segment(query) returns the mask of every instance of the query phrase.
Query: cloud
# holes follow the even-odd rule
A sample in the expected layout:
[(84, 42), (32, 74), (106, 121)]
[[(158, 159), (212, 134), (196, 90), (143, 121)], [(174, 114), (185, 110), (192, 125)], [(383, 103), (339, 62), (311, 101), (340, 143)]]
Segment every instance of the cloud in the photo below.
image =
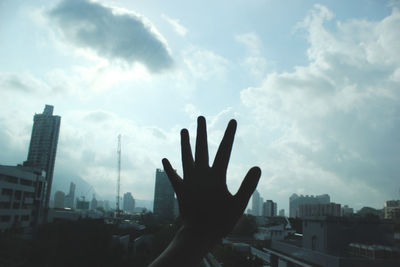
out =
[(164, 14), (162, 14), (162, 18), (170, 24), (179, 35), (184, 36), (186, 35), (188, 31), (185, 27), (181, 25), (179, 20), (171, 18)]
[(72, 43), (76, 46), (93, 51), (99, 56), (114, 61), (121, 61), (129, 64), (138, 63), (142, 63), (152, 72), (159, 72), (171, 68), (173, 63), (169, 50), (165, 41), (147, 19), (132, 12), (119, 8), (108, 7), (93, 1), (81, 0), (63, 0), (47, 13), (51, 23), (56, 25), (67, 41)]
[(250, 72), (254, 77), (258, 79), (263, 78), (266, 72), (267, 64), (266, 59), (262, 56), (261, 52), (262, 48), (262, 42), (258, 36), (252, 32), (251, 33), (247, 33), (235, 36), (235, 40), (239, 43), (244, 45), (247, 50), (247, 55), (242, 64), (244, 68)]
[(274, 188), (279, 191), (314, 194), (327, 192), (336, 195), (336, 201), (351, 201), (379, 207), (383, 206), (383, 201), (395, 196), (400, 170), (400, 144), (397, 137), (400, 130), (400, 98), (398, 72), (400, 65), (400, 57), (397, 51), (400, 46), (400, 12), (394, 7), (392, 14), (380, 21), (352, 20), (344, 22), (337, 22), (335, 31), (330, 31), (324, 26), (325, 21), (334, 19), (334, 14), (324, 6), (316, 5), (304, 21), (297, 26), (306, 31), (309, 47), (307, 51), (309, 64), (305, 66), (297, 66), (293, 72), (269, 73), (259, 87), (249, 87), (241, 92), (242, 102), (250, 108), (260, 129), (268, 140), (260, 149), (274, 157), (263, 160), (262, 166), (270, 172), (261, 184), (265, 187)]
[(20, 74), (14, 73), (4, 73), (0, 72), (0, 89), (13, 92), (30, 93), (35, 93), (40, 92), (45, 93), (49, 93), (51, 90), (47, 84), (29, 73), (24, 73)]
[(250, 54), (255, 55), (259, 55), (261, 50), (262, 44), (261, 40), (259, 38), (255, 33), (251, 32), (249, 33), (248, 33), (237, 35), (235, 36), (235, 40), (240, 43), (246, 46)]
[(199, 49), (195, 48), (191, 48), (184, 52), (184, 62), (187, 67), (192, 75), (196, 78), (202, 80), (209, 80), (216, 77), (224, 77), (227, 71), (229, 64), (229, 60), (209, 50)]

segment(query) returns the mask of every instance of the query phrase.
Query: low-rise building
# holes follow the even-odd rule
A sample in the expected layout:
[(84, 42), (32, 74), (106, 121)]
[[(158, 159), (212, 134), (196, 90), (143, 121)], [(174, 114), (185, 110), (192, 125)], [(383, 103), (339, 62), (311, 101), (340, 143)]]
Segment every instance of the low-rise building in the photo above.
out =
[(29, 167), (25, 167), (20, 165), (16, 166), (10, 166), (0, 165), (0, 232), (12, 228), (22, 228), (36, 225), (44, 220), (44, 212), (46, 185), (44, 172), (40, 169)]
[(388, 200), (390, 201), (385, 201), (384, 212), (384, 218), (387, 219), (391, 219), (400, 220), (400, 200)]
[(271, 255), (270, 266), (274, 267), (278, 266), (279, 262), (284, 262), (288, 266), (324, 266), (328, 267), (361, 266), (400, 266), (399, 253), (399, 249), (395, 246), (394, 231), (394, 224), (390, 221), (377, 218), (341, 217), (320, 216), (322, 217), (313, 217), (303, 218), (303, 234), (292, 239), (280, 240), (271, 240), (271, 248), (263, 249)]

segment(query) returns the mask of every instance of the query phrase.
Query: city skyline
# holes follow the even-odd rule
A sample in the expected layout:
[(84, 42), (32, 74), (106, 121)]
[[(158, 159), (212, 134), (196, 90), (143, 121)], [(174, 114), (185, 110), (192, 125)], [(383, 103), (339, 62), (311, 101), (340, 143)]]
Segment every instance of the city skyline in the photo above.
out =
[[(257, 189), (265, 199), (271, 199), (288, 212), (288, 197), (293, 193), (307, 195), (329, 194), (336, 203), (346, 204), (357, 210), (364, 206), (382, 208), (386, 200), (399, 198), (400, 151), (397, 137), (400, 124), (398, 119), (400, 94), (397, 89), (400, 83), (400, 59), (397, 52), (400, 42), (400, 14), (397, 1), (323, 1), (306, 1), (302, 4), (285, 1), (277, 3), (259, 1), (233, 2), (228, 6), (221, 1), (207, 5), (173, 1), (168, 3), (139, 1), (39, 1), (1, 1), (0, 13), (0, 33), (3, 38), (0, 47), (0, 96), (4, 103), (0, 107), (0, 165), (16, 165), (25, 160), (29, 145), (32, 116), (47, 104), (54, 105), (63, 122), (59, 140), (52, 192), (66, 191), (71, 181), (77, 185), (76, 197), (93, 187), (96, 195), (104, 199), (115, 199), (117, 159), (116, 152), (118, 134), (123, 135), (122, 154), (121, 192), (132, 192), (136, 199), (152, 200), (154, 191), (154, 170), (161, 167), (161, 159), (167, 157), (181, 174), (179, 130), (187, 127), (194, 143), (196, 117), (201, 114), (207, 117), (209, 129), (210, 158), (213, 158), (227, 122), (234, 117), (238, 122), (238, 130), (228, 171), (228, 188), (235, 193), (249, 166), (260, 165), (262, 176)], [(88, 12), (102, 10), (105, 17), (102, 21), (81, 12), (72, 17), (70, 11), (79, 6)], [(91, 25), (95, 31), (82, 35), (77, 34), (80, 23)], [(120, 29), (131, 29), (138, 24), (139, 31), (114, 31), (114, 24)], [(123, 44), (136, 43), (137, 50)], [(144, 49), (141, 40), (148, 42), (148, 50)], [(123, 13), (127, 20), (120, 20)]]

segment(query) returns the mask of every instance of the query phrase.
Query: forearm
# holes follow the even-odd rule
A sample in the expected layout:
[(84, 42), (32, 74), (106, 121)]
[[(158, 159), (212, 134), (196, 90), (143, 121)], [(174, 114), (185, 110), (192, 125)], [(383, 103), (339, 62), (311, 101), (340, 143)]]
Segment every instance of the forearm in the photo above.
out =
[(178, 231), (171, 243), (169, 245), (163, 252), (149, 267), (167, 267), (169, 266), (186, 267), (198, 266), (202, 259), (206, 254), (219, 240), (219, 239), (209, 235), (208, 233), (201, 232), (185, 227), (181, 227)]

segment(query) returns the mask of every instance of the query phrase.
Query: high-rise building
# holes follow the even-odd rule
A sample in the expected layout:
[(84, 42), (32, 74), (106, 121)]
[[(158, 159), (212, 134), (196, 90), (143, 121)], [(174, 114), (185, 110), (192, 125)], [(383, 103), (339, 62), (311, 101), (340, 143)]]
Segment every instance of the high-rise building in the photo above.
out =
[(174, 218), (174, 191), (166, 173), (162, 169), (157, 169), (156, 172), (155, 186), (154, 197), (154, 203), (153, 210), (154, 214), (160, 219), (165, 220), (170, 220)]
[(60, 209), (64, 208), (65, 193), (61, 191), (57, 191), (54, 195), (54, 208), (62, 208)]
[(277, 203), (272, 201), (273, 200), (268, 200), (263, 203), (263, 209), (262, 216), (272, 217), (277, 215)]
[(330, 196), (327, 194), (319, 195), (315, 196), (311, 195), (312, 196), (306, 195), (306, 196), (294, 194), (292, 194), (292, 195), (289, 199), (289, 217), (299, 217), (299, 206), (303, 204), (329, 204), (330, 202)]
[(128, 192), (124, 194), (123, 199), (123, 210), (126, 212), (134, 212), (135, 206), (135, 200), (130, 192)]
[(261, 205), (261, 200), (259, 192), (256, 190), (255, 190), (252, 195), (252, 215), (256, 216), (260, 216)]
[(53, 177), (57, 147), (60, 127), (61, 117), (53, 115), (53, 106), (49, 105), (45, 105), (43, 113), (34, 115), (34, 119), (27, 161), (23, 162), (25, 166), (40, 168), (46, 172), (45, 178), (46, 180), (46, 184), (43, 207), (46, 215), (48, 210)]
[(69, 192), (65, 197), (65, 199), (64, 206), (68, 208), (74, 208), (75, 193), (76, 185), (72, 182), (71, 181), (70, 186)]
[(95, 196), (95, 195), (94, 193), (91, 201), (90, 208), (91, 210), (95, 210), (97, 207), (97, 200)]

